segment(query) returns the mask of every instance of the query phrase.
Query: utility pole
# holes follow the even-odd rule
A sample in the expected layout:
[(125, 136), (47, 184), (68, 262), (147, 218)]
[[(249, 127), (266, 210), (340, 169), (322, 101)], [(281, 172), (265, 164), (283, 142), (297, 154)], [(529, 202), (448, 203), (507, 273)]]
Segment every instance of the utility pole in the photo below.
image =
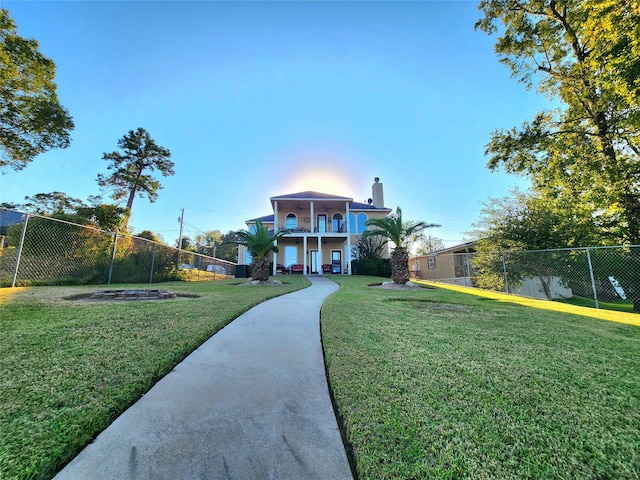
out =
[(183, 228), (184, 212), (184, 208), (182, 208), (180, 217), (178, 219), (180, 226), (178, 244), (178, 249), (181, 250), (182, 248), (182, 242)]
[(184, 208), (182, 208), (180, 217), (178, 219), (180, 226), (178, 244), (178, 248), (176, 265), (175, 274), (175, 280), (177, 280), (180, 263), (180, 255), (182, 248), (183, 221), (184, 219)]

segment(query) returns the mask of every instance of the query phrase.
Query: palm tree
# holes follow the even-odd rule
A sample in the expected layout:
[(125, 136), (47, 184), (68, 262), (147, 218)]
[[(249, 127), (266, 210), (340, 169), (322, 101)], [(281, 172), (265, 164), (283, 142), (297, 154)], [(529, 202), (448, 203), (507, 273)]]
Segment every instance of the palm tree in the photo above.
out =
[(239, 238), (235, 243), (245, 245), (252, 258), (251, 263), (251, 272), (253, 280), (262, 281), (267, 281), (269, 277), (269, 261), (268, 257), (269, 253), (276, 253), (279, 251), (275, 241), (284, 235), (291, 232), (288, 230), (280, 230), (272, 235), (269, 234), (269, 230), (259, 219), (256, 223), (254, 232), (246, 231), (238, 231), (234, 233)]
[(364, 238), (377, 235), (384, 237), (386, 242), (391, 241), (395, 246), (391, 254), (391, 263), (392, 279), (395, 284), (404, 284), (409, 281), (408, 244), (423, 230), (427, 228), (440, 226), (440, 225), (418, 221), (413, 221), (403, 222), (401, 208), (397, 207), (396, 212), (392, 212), (384, 218), (377, 218), (369, 219), (366, 223), (367, 226), (375, 227), (375, 229), (368, 230), (363, 233)]

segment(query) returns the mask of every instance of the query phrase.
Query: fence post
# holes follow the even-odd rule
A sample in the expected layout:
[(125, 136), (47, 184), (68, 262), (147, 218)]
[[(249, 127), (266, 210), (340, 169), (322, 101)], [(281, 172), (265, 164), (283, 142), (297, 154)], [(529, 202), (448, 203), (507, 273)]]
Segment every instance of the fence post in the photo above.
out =
[(504, 279), (505, 285), (505, 293), (509, 294), (508, 282), (508, 278), (507, 273), (506, 264), (505, 260), (504, 255), (501, 255), (502, 262), (503, 268)]
[(465, 286), (467, 286), (467, 278), (469, 279), (470, 285), (468, 286), (472, 287), (473, 285), (471, 278), (471, 274), (469, 258), (469, 254), (467, 253), (465, 253), (466, 265), (467, 269), (465, 281)]
[(599, 305), (597, 295), (597, 291), (596, 287), (595, 282), (590, 254), (590, 250), (587, 246), (586, 250), (589, 269), (591, 281), (593, 292), (595, 304), (595, 308), (599, 308)]
[(157, 246), (154, 242), (153, 247), (152, 258), (149, 277), (149, 281), (150, 285), (152, 283), (154, 267), (156, 250)]
[(108, 274), (107, 284), (111, 284), (112, 274), (113, 267), (116, 253), (118, 234), (116, 231), (114, 235), (114, 240), (110, 263)]
[(17, 253), (15, 266), (13, 275), (12, 280), (11, 287), (15, 287), (15, 283), (16, 283), (19, 266), (21, 258), (22, 248), (23, 250), (24, 239), (26, 235), (26, 231), (29, 217), (29, 214), (25, 214), (25, 219), (22, 230), (18, 249)]

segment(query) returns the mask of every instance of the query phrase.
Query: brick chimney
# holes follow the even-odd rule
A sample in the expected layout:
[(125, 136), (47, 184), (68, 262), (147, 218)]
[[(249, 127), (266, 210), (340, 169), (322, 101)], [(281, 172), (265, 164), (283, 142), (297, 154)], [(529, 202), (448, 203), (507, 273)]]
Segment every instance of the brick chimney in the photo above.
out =
[(377, 208), (384, 208), (383, 185), (380, 181), (379, 177), (375, 177), (374, 182), (372, 186), (372, 194), (373, 206)]

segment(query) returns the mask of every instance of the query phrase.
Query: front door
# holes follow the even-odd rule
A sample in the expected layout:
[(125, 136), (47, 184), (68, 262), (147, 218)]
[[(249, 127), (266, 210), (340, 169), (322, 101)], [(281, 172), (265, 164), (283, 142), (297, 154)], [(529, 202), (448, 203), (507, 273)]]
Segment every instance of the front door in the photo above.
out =
[(319, 259), (318, 250), (310, 250), (310, 255), (311, 273), (318, 273), (319, 269)]
[(342, 273), (342, 271), (341, 250), (332, 250), (331, 253), (332, 262), (331, 269), (331, 273)]

